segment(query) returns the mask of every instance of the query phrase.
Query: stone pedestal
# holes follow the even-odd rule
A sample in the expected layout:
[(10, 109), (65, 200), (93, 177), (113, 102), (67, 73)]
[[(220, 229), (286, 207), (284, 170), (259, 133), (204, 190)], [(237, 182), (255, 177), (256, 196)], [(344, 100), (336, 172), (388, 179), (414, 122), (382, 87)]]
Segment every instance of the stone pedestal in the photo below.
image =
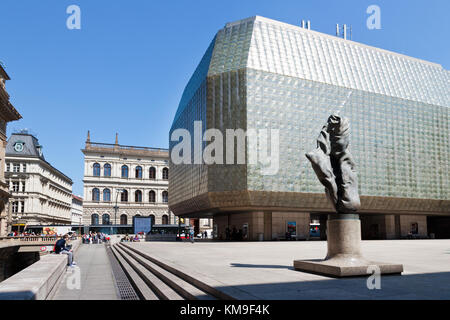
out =
[(365, 276), (373, 274), (373, 270), (378, 268), (381, 274), (401, 274), (403, 271), (403, 265), (369, 261), (362, 256), (360, 242), (361, 244), (361, 223), (357, 214), (332, 214), (328, 216), (327, 227), (327, 240), (328, 252), (325, 260), (294, 260), (294, 268), (299, 271), (312, 273), (335, 277)]

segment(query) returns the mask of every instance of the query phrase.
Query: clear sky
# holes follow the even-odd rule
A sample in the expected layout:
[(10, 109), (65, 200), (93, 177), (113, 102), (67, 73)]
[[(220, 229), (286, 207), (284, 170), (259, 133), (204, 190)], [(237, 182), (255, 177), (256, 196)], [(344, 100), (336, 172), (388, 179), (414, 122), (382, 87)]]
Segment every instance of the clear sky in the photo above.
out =
[[(299, 25), (302, 19), (311, 20), (311, 29), (334, 35), (336, 23), (352, 25), (353, 40), (440, 64), (446, 69), (450, 70), (450, 0), (415, 1), (411, 0), (380, 1), (376, 0), (220, 0), (163, 1), (145, 0), (41, 0), (0, 0), (0, 58), (12, 80), (6, 83), (12, 102), (24, 119), (9, 124), (8, 133), (25, 128), (36, 134), (42, 146), (46, 159), (74, 181), (73, 193), (82, 195), (83, 157), (81, 151), (89, 129), (92, 141), (114, 143), (115, 133), (119, 133), (119, 144), (168, 148), (168, 132), (184, 87), (215, 34), (225, 23), (257, 15)], [(374, 4), (381, 8), (381, 30), (370, 30), (366, 27), (367, 7)], [(73, 3), (81, 8), (81, 30), (68, 30), (66, 8)]]

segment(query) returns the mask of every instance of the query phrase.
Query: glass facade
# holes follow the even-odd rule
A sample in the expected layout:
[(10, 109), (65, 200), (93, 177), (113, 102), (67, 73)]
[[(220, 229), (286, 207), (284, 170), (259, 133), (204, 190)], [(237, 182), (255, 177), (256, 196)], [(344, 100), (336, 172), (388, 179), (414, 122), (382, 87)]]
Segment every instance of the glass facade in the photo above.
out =
[[(279, 170), (276, 175), (262, 175), (258, 165), (170, 165), (171, 173), (169, 187), (171, 194), (170, 205), (176, 214), (178, 205), (186, 207), (185, 211), (206, 210), (216, 207), (211, 193), (227, 193), (232, 198), (232, 192), (243, 191), (263, 192), (266, 196), (263, 205), (271, 207), (271, 198), (278, 207), (281, 201), (273, 200), (280, 194), (323, 194), (323, 187), (318, 181), (305, 154), (315, 148), (317, 135), (330, 114), (337, 111), (349, 118), (351, 127), (350, 148), (355, 160), (358, 173), (360, 193), (363, 197), (380, 197), (443, 200), (440, 210), (449, 211), (450, 189), (450, 148), (449, 141), (450, 73), (440, 65), (260, 17), (254, 17), (225, 25), (217, 34), (187, 86), (171, 129), (184, 128), (193, 134), (193, 121), (202, 120), (203, 129), (216, 128), (225, 133), (225, 129), (280, 129), (280, 153)], [(252, 196), (247, 194), (246, 204), (260, 206), (252, 201)], [(230, 206), (240, 206), (234, 202), (230, 199)], [(176, 142), (170, 142), (171, 151)], [(192, 159), (195, 150), (192, 145)]]

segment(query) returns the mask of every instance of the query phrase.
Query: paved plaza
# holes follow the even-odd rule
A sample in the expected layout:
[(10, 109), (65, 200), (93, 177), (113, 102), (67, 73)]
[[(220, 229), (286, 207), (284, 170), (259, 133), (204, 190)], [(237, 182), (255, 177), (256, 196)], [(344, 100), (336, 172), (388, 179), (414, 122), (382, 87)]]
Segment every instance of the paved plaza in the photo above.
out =
[[(107, 255), (105, 245), (101, 244), (94, 244), (90, 245), (82, 245), (76, 253), (73, 260), (78, 264), (75, 270), (69, 268), (62, 278), (58, 288), (53, 299), (56, 300), (116, 300), (118, 299), (116, 286), (109, 259)], [(78, 289), (74, 274), (78, 268), (80, 272), (80, 284)]]
[(145, 252), (155, 258), (226, 292), (240, 299), (450, 299), (450, 240), (384, 240), (380, 241), (362, 241), (362, 251), (368, 260), (403, 264), (404, 270), (403, 275), (381, 276), (381, 290), (368, 290), (366, 277), (346, 279), (337, 279), (295, 271), (293, 267), (293, 260), (302, 259), (320, 259), (325, 257), (327, 249), (327, 241), (283, 242), (197, 242), (193, 244), (186, 242), (145, 242), (129, 244), (137, 249)]

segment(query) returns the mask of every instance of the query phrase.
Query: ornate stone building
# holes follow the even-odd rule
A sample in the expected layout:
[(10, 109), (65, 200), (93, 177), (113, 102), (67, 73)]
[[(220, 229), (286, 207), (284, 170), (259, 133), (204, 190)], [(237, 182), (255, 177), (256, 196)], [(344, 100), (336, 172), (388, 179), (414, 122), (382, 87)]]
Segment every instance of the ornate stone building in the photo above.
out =
[(4, 236), (7, 234), (11, 221), (11, 214), (6, 210), (7, 206), (6, 205), (10, 196), (9, 187), (5, 180), (4, 174), (5, 170), (5, 150), (7, 143), (6, 131), (7, 123), (13, 121), (18, 120), (22, 117), (10, 102), (9, 99), (9, 95), (6, 91), (5, 86), (5, 82), (10, 79), (8, 75), (0, 63), (0, 236)]
[(75, 195), (72, 195), (72, 210), (71, 217), (72, 225), (82, 225), (83, 221), (83, 198), (80, 197)]
[(8, 141), (6, 148), (6, 166), (5, 177), (11, 191), (12, 197), (9, 202), (11, 209), (13, 224), (13, 228), (21, 230), (27, 225), (42, 225), (71, 224), (72, 188), (72, 180), (45, 160), (41, 145), (36, 137), (24, 131), (17, 133), (12, 134)]
[[(83, 225), (115, 225), (128, 226), (132, 225), (132, 218), (137, 215), (153, 217), (154, 224), (173, 224), (177, 222), (168, 207), (168, 188), (169, 170), (168, 164), (169, 154), (167, 149), (119, 145), (117, 134), (115, 144), (91, 142), (89, 131), (83, 151), (85, 167), (84, 172), (84, 181)], [(117, 214), (114, 208), (117, 204)]]

